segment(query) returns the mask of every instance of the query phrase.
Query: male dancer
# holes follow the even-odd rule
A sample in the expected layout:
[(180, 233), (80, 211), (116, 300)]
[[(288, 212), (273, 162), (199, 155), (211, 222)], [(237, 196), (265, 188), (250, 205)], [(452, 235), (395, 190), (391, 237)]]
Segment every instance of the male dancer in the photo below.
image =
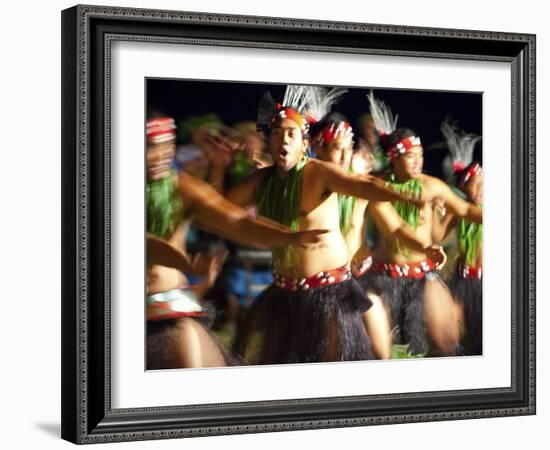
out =
[[(373, 207), (371, 213), (384, 238), (377, 255), (377, 260), (361, 279), (366, 286), (374, 286), (391, 308), (392, 326), (398, 326), (401, 340), (409, 345), (409, 352), (415, 354), (429, 352), (428, 336), (437, 349), (436, 354), (448, 355), (456, 354), (460, 336), (459, 309), (448, 292), (446, 287), (435, 271), (437, 265), (422, 253), (406, 247), (403, 242), (392, 235), (381, 219), (379, 211)], [(454, 215), (476, 223), (482, 223), (482, 212), (479, 207), (460, 199), (442, 180), (423, 174), (423, 150), (420, 139), (413, 130), (401, 128), (396, 129), (396, 122), (386, 105), (375, 99), (371, 91), (369, 98), (372, 114), (381, 137), (382, 144), (391, 162), (392, 171), (387, 177), (388, 184), (398, 192), (413, 193), (427, 199), (440, 198)], [(393, 206), (403, 220), (413, 227), (418, 239), (428, 245), (432, 243), (433, 215), (432, 202), (426, 202), (422, 207), (402, 202), (392, 202)]]
[[(174, 119), (168, 117), (154, 117), (147, 121), (147, 230), (149, 234), (148, 243), (154, 242), (153, 235), (164, 239), (178, 251), (184, 253), (184, 223), (194, 219), (197, 224), (208, 231), (244, 244), (265, 247), (318, 242), (318, 235), (323, 231), (313, 230), (295, 233), (281, 226), (275, 226), (250, 217), (245, 211), (226, 200), (207, 184), (183, 172), (178, 175), (171, 169), (171, 162), (174, 155), (175, 129)], [(181, 272), (181, 267), (175, 268), (173, 264), (167, 264), (164, 256), (159, 262), (159, 253), (154, 254), (155, 247), (148, 246), (153, 250), (154, 259), (150, 259), (148, 266), (148, 344), (147, 367), (152, 369), (180, 367), (219, 366), (232, 362), (198, 318), (206, 318), (208, 313), (197, 297), (186, 286), (186, 281)], [(212, 283), (219, 270), (222, 261), (220, 257), (209, 258), (201, 257), (193, 262), (194, 274), (207, 275), (208, 282)]]
[[(349, 253), (340, 229), (338, 206), (338, 194), (383, 201), (414, 198), (407, 194), (401, 195), (385, 187), (382, 180), (366, 175), (351, 174), (336, 165), (315, 159), (307, 159), (306, 152), (309, 142), (307, 112), (311, 111), (311, 105), (319, 102), (318, 89), (300, 86), (289, 86), (282, 104), (276, 104), (269, 92), (261, 99), (258, 114), (258, 128), (266, 134), (275, 166), (258, 171), (227, 194), (230, 200), (241, 206), (256, 204), (261, 215), (294, 229), (306, 230), (313, 228), (327, 229), (320, 242), (302, 247), (286, 246), (273, 250), (274, 283), (256, 299), (248, 314), (247, 324), (237, 337), (234, 349), (244, 356), (251, 341), (260, 342), (259, 364), (275, 363), (361, 360), (373, 358), (361, 315), (370, 308), (371, 303), (351, 275)], [(263, 333), (263, 339), (257, 340), (253, 338), (255, 332)]]
[[(471, 355), (482, 355), (482, 349), (482, 238), (482, 225), (459, 219), (451, 213), (446, 213), (446, 208), (438, 209), (442, 214), (435, 214), (433, 235), (434, 241), (439, 242), (445, 239), (454, 228), (457, 232), (458, 254), (456, 269), (450, 284), (451, 290), (456, 300), (462, 304), (464, 309), (464, 322), (465, 333), (463, 337), (462, 344), (465, 353)], [(476, 143), (481, 137), (465, 133), (448, 122), (444, 122), (440, 128), (446, 139), (450, 154), (444, 161), (444, 170), (448, 177), (450, 183), (454, 184), (464, 195), (467, 200), (481, 207), (482, 203), (483, 178), (481, 165), (473, 159), (473, 151)]]
[[(351, 127), (344, 117), (337, 114), (330, 114), (318, 123), (312, 133), (312, 142), (314, 151), (320, 159), (337, 164), (345, 170), (349, 170), (357, 174), (366, 174), (370, 172), (371, 166), (362, 163), (362, 158), (357, 158), (353, 165), (353, 132)], [(372, 261), (371, 252), (365, 239), (366, 231), (366, 223), (365, 216), (369, 201), (365, 199), (339, 195), (340, 228), (346, 241), (352, 260), (352, 270), (355, 276), (359, 277), (368, 270)], [(426, 245), (418, 239), (413, 228), (404, 221), (400, 217), (390, 204), (386, 202), (379, 203), (373, 202), (371, 208), (376, 208), (377, 214), (390, 234), (412, 249), (420, 253), (424, 253), (426, 258), (436, 261), (440, 267), (445, 263), (445, 255), (440, 246)], [(379, 296), (374, 293), (368, 286), (363, 286), (374, 305), (363, 316), (371, 342), (373, 351), (377, 358), (384, 359), (390, 358), (392, 353), (392, 341), (390, 324), (388, 313)]]

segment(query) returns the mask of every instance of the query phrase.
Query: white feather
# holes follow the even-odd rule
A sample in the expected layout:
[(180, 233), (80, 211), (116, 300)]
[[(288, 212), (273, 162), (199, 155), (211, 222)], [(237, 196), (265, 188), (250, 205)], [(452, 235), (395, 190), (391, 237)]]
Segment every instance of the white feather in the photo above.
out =
[(318, 122), (324, 117), (329, 114), (333, 105), (337, 103), (341, 96), (347, 92), (347, 89), (341, 88), (332, 88), (330, 91), (321, 87), (311, 87), (309, 94), (309, 103), (307, 106), (307, 114)]
[(459, 162), (463, 162), (465, 166), (466, 166), (472, 162), (475, 145), (481, 138), (480, 136), (473, 134), (467, 133), (461, 130), (453, 123), (446, 120), (441, 125), (440, 129), (446, 140), (447, 144), (453, 163)]
[(299, 112), (304, 111), (310, 100), (311, 92), (312, 87), (308, 86), (296, 85), (288, 85), (285, 91), (283, 99), (282, 106), (289, 107)]
[(398, 116), (393, 117), (393, 115), (389, 107), (381, 100), (375, 98), (372, 89), (367, 96), (370, 106), (370, 112), (375, 126), (378, 132), (381, 132), (388, 135), (392, 133), (396, 129)]

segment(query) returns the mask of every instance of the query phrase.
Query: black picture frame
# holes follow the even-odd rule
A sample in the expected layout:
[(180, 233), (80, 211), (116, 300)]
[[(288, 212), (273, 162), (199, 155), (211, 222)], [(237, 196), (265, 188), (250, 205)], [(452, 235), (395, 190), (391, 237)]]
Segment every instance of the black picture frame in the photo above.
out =
[[(62, 438), (78, 444), (338, 427), (535, 414), (535, 35), (494, 32), (242, 16), (78, 5), (62, 12)], [(115, 40), (138, 40), (162, 43), (193, 42), (202, 44), (321, 51), (506, 62), (511, 65), (512, 205), (512, 261), (511, 386), (505, 388), (428, 392), (411, 395), (396, 394), (171, 407), (157, 407), (119, 410), (111, 408), (110, 373), (110, 244), (110, 45)]]

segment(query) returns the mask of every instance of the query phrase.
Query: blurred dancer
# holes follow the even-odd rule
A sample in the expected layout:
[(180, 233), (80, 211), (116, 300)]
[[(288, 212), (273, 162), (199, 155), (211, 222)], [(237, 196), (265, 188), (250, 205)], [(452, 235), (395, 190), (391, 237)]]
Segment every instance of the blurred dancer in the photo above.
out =
[[(430, 349), (428, 336), (435, 347), (431, 354), (448, 355), (456, 354), (460, 337), (460, 311), (443, 281), (436, 271), (437, 264), (423, 253), (412, 249), (400, 239), (396, 237), (373, 209), (373, 218), (384, 238), (377, 253), (378, 259), (363, 276), (366, 284), (375, 288), (390, 307), (392, 326), (397, 327), (396, 341), (408, 345), (408, 351), (413, 354), (426, 354)], [(482, 223), (481, 208), (461, 199), (442, 181), (423, 173), (423, 149), (420, 139), (412, 129), (397, 128), (391, 112), (384, 103), (376, 99), (372, 93), (368, 96), (372, 115), (381, 138), (381, 142), (391, 162), (391, 171), (387, 176), (388, 185), (396, 191), (429, 199), (440, 198), (454, 215), (476, 223)], [(432, 244), (433, 214), (433, 205), (430, 200), (420, 207), (414, 204), (398, 201), (391, 204), (399, 216), (414, 229), (417, 238), (427, 246)]]
[(369, 162), (372, 166), (372, 172), (377, 173), (384, 171), (388, 166), (389, 162), (380, 145), (378, 134), (371, 114), (367, 113), (360, 116), (357, 121), (358, 138), (356, 142), (356, 147), (359, 155), (363, 154), (367, 154), (371, 157)]
[[(363, 316), (375, 356), (382, 359), (390, 358), (392, 353), (392, 341), (389, 315), (379, 296), (375, 294), (361, 276), (369, 269), (372, 262), (372, 256), (366, 240), (366, 211), (368, 206), (385, 225), (389, 232), (410, 248), (422, 253), (440, 265), (444, 264), (445, 255), (439, 246), (425, 245), (416, 236), (414, 229), (402, 220), (390, 204), (385, 202), (379, 203), (340, 194), (338, 198), (339, 209), (340, 229), (346, 241), (352, 261), (352, 270), (370, 299), (374, 304)], [(312, 135), (313, 148), (319, 159), (339, 165), (344, 169), (356, 174), (368, 174), (372, 168), (366, 155), (353, 154), (353, 132), (349, 123), (340, 114), (330, 114), (315, 125)], [(367, 153), (362, 150), (358, 152)]]
[[(229, 192), (228, 199), (242, 206), (256, 204), (260, 215), (296, 230), (319, 228), (328, 230), (319, 243), (298, 247), (290, 245), (273, 249), (274, 283), (256, 299), (248, 315), (246, 326), (240, 330), (234, 349), (243, 356), (252, 342), (260, 342), (259, 363), (277, 363), (362, 360), (373, 358), (368, 337), (360, 316), (372, 306), (352, 276), (348, 249), (341, 232), (338, 210), (338, 194), (377, 200), (410, 199), (408, 195), (400, 195), (385, 187), (383, 181), (367, 175), (354, 175), (336, 165), (307, 157), (310, 123), (317, 116), (316, 111), (327, 110), (326, 103), (334, 101), (344, 91), (337, 89), (329, 91), (303, 86), (288, 86), (282, 103), (277, 104), (268, 92), (261, 99), (258, 110), (258, 128), (266, 134), (274, 166), (256, 172), (244, 182)], [(254, 338), (256, 332), (262, 334), (262, 338)]]
[[(457, 232), (458, 254), (456, 268), (450, 284), (454, 296), (463, 305), (465, 334), (462, 342), (465, 353), (472, 355), (482, 355), (482, 259), (483, 254), (482, 239), (482, 225), (457, 217), (444, 207), (439, 209), (434, 218), (434, 240), (439, 242), (445, 239), (454, 228)], [(468, 201), (481, 207), (482, 203), (483, 179), (482, 168), (479, 162), (473, 161), (473, 153), (476, 142), (481, 138), (475, 135), (465, 133), (449, 122), (444, 122), (440, 128), (445, 137), (449, 151), (449, 155), (444, 161), (444, 170), (450, 183), (455, 185)]]
[[(295, 233), (281, 226), (276, 226), (253, 219), (243, 210), (227, 201), (205, 183), (183, 172), (178, 175), (171, 167), (175, 146), (175, 123), (171, 117), (154, 117), (147, 121), (147, 230), (149, 234), (165, 240), (178, 251), (185, 255), (184, 240), (185, 223), (194, 220), (200, 227), (219, 235), (245, 244), (264, 247), (317, 242), (320, 232), (315, 230)], [(216, 366), (233, 363), (233, 359), (221, 349), (204, 324), (195, 318), (210, 318), (207, 309), (196, 295), (192, 295), (181, 270), (150, 260), (148, 264), (148, 319), (147, 368)], [(194, 260), (193, 267), (196, 275), (205, 275), (209, 286), (218, 274), (223, 258), (219, 256), (200, 255)]]

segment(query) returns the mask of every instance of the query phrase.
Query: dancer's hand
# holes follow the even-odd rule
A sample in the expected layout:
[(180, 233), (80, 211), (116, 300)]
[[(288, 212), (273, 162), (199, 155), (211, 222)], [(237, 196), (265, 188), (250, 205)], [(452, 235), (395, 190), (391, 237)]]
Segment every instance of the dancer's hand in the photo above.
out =
[(435, 245), (431, 245), (425, 248), (425, 253), (428, 259), (434, 261), (436, 265), (436, 269), (439, 270), (443, 268), (447, 260), (447, 256), (442, 246)]
[(224, 189), (226, 173), (227, 168), (234, 162), (234, 153), (237, 149), (239, 145), (236, 141), (220, 133), (220, 130), (214, 129), (207, 129), (201, 138), (199, 146), (203, 151), (209, 163), (210, 172), (208, 176), (208, 183), (219, 193), (224, 195)]
[(234, 152), (240, 148), (240, 143), (234, 140), (224, 136), (218, 136), (207, 134), (204, 138), (202, 147), (208, 160), (213, 166), (226, 167), (232, 162)]

